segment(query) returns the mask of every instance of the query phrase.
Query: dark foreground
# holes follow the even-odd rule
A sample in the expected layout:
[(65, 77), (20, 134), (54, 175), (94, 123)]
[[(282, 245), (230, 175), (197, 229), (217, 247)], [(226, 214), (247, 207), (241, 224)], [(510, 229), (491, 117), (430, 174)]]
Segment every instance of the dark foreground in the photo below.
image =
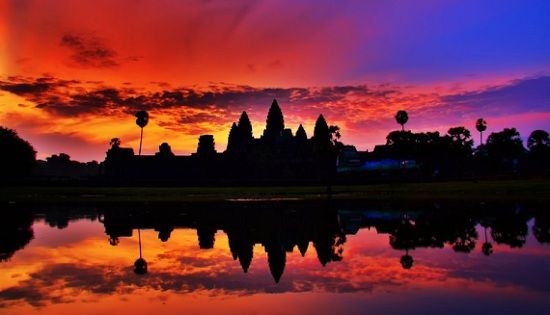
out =
[(99, 187), (47, 186), (29, 187), (23, 186), (1, 187), (0, 192), (0, 204), (33, 204), (37, 205), (50, 204), (56, 205), (65, 204), (143, 204), (152, 203), (173, 204), (203, 202), (217, 202), (231, 200), (324, 200), (328, 198), (339, 200), (474, 200), (479, 201), (524, 200), (550, 201), (550, 180), (546, 179), (526, 180), (474, 181), (439, 182), (429, 183), (404, 183), (340, 186), (333, 186), (329, 197), (326, 186), (244, 187)]
[[(188, 205), (153, 204), (129, 207), (118, 205), (4, 205), (0, 225), (0, 314), (182, 314), (424, 314), (545, 314), (550, 304), (550, 207), (543, 201), (500, 200), (491, 202), (434, 200), (332, 201), (306, 202), (250, 202), (196, 203)], [(136, 268), (135, 263), (141, 255), (146, 264)]]

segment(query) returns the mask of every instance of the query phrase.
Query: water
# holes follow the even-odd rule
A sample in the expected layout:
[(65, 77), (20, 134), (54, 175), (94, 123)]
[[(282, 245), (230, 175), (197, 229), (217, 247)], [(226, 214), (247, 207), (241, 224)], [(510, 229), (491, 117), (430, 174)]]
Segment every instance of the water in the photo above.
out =
[[(545, 205), (513, 204), (490, 205), (474, 203), (434, 204), (311, 204), (294, 202), (264, 203), (229, 203), (169, 208), (149, 206), (136, 209), (99, 207), (4, 209), (0, 245), (0, 314), (151, 314), (446, 314), (547, 314), (550, 303), (550, 210)], [(140, 256), (139, 234), (141, 241), (142, 258), (147, 264), (147, 273), (133, 265)]]

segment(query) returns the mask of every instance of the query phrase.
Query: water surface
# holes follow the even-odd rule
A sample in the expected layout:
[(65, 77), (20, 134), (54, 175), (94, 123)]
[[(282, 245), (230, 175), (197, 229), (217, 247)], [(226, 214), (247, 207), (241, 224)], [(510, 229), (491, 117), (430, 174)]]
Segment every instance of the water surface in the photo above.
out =
[[(494, 205), (472, 203), (400, 205), (376, 204), (234, 203), (176, 208), (143, 207), (138, 209), (99, 207), (4, 209), (0, 244), (0, 314), (104, 314), (108, 313), (221, 314), (546, 314), (550, 303), (550, 216), (546, 206), (514, 204)], [(147, 266), (134, 265), (140, 256), (140, 237), (142, 258)]]

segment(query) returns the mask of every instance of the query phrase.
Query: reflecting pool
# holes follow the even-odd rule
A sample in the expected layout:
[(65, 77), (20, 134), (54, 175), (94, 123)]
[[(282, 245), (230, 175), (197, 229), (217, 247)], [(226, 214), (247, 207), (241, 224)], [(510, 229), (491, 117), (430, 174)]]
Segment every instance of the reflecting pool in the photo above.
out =
[(2, 210), (0, 238), (0, 314), (151, 314), (339, 314), (547, 314), (550, 304), (550, 210), (548, 206), (537, 204), (430, 203), (414, 204), (390, 204), (275, 202), (229, 202), (231, 203), (169, 207), (142, 206), (138, 208), (110, 207), (84, 207), (6, 208)]

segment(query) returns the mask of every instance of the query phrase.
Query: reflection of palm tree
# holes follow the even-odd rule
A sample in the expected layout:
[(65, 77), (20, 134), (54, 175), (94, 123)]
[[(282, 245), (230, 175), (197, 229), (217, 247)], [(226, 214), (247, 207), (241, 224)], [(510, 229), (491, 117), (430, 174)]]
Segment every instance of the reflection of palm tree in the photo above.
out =
[(476, 122), (476, 128), (477, 130), (480, 134), (480, 144), (483, 144), (483, 140), (482, 136), (483, 130), (484, 132), (487, 128), (487, 123), (483, 118), (479, 118)]
[(398, 124), (400, 124), (402, 127), (402, 131), (404, 131), (404, 123), (405, 125), (408, 121), (408, 114), (407, 112), (403, 110), (400, 110), (396, 113), (395, 118)]
[(411, 269), (413, 265), (414, 259), (413, 261), (413, 257), (408, 254), (408, 249), (406, 249), (406, 254), (401, 257), (400, 262), (402, 266), (403, 269)]
[(139, 252), (139, 258), (135, 261), (134, 266), (134, 272), (139, 275), (142, 275), (147, 273), (147, 262), (142, 258), (141, 239), (140, 230), (138, 227), (138, 232)]
[(143, 111), (139, 111), (135, 114), (136, 120), (136, 124), (141, 128), (140, 141), (139, 151), (139, 155), (141, 155), (142, 144), (143, 132), (143, 128), (147, 125), (149, 120), (149, 116), (147, 112), (142, 110)]
[(489, 242), (487, 240), (487, 229), (488, 228), (484, 227), (484, 233), (485, 241), (482, 246), (482, 251), (484, 255), (488, 256), (492, 254), (493, 252), (493, 245)]

